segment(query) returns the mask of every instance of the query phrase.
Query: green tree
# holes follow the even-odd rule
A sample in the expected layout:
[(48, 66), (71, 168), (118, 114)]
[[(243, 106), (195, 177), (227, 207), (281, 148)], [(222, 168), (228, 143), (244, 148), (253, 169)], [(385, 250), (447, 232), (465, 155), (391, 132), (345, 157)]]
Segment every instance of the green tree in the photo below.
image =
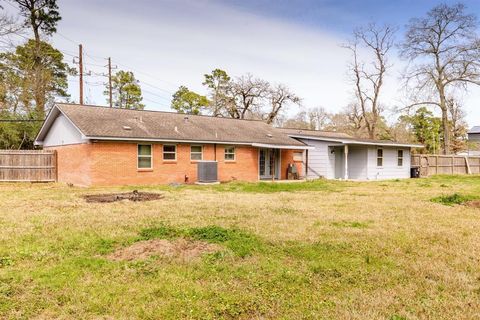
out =
[(206, 85), (210, 92), (209, 94), (210, 102), (209, 107), (210, 111), (213, 116), (219, 116), (224, 114), (227, 106), (231, 104), (233, 99), (231, 93), (231, 85), (232, 85), (230, 76), (223, 70), (217, 68), (213, 70), (210, 74), (204, 74), (204, 82), (201, 84)]
[(38, 114), (43, 114), (45, 111), (45, 106), (47, 101), (48, 87), (45, 83), (45, 76), (48, 71), (45, 71), (46, 65), (42, 63), (44, 59), (43, 55), (48, 53), (45, 50), (45, 42), (42, 41), (42, 35), (49, 36), (56, 32), (56, 28), (57, 24), (61, 19), (56, 0), (8, 0), (18, 5), (20, 11), (20, 15), (24, 18), (24, 26), (31, 28), (34, 35), (33, 45), (28, 44), (33, 56), (31, 68), (33, 75), (32, 80), (30, 85), (32, 89), (36, 109)]
[(183, 113), (196, 115), (201, 114), (202, 109), (208, 106), (209, 102), (206, 97), (194, 92), (189, 90), (186, 86), (180, 86), (178, 90), (173, 94), (173, 98), (171, 104), (171, 108), (175, 110), (179, 113)]
[(441, 147), (441, 138), (443, 134), (442, 127), (442, 119), (434, 116), (434, 114), (425, 107), (421, 107), (416, 110), (415, 114), (411, 116), (404, 116), (401, 118), (411, 124), (412, 130), (417, 141), (425, 146), (425, 151), (428, 153), (437, 154)]
[[(5, 108), (10, 110), (14, 115), (18, 113), (28, 114), (34, 112), (39, 119), (43, 118), (45, 114), (44, 106), (48, 102), (52, 103), (55, 97), (68, 97), (68, 83), (67, 79), (69, 72), (72, 72), (71, 68), (63, 61), (63, 54), (44, 41), (40, 43), (40, 53), (37, 68), (34, 65), (34, 61), (37, 57), (35, 53), (35, 48), (36, 44), (34, 40), (28, 40), (25, 44), (17, 47), (14, 52), (0, 54), (0, 104), (4, 104)], [(39, 89), (43, 92), (42, 101), (42, 108), (38, 108), (37, 91)]]
[[(138, 81), (132, 72), (120, 70), (112, 77), (112, 88), (113, 104), (115, 107), (129, 109), (136, 109), (140, 110), (144, 109), (145, 105), (140, 102), (143, 100), (141, 88)], [(109, 93), (108, 88), (103, 93), (108, 96)], [(111, 102), (107, 97), (107, 103)]]

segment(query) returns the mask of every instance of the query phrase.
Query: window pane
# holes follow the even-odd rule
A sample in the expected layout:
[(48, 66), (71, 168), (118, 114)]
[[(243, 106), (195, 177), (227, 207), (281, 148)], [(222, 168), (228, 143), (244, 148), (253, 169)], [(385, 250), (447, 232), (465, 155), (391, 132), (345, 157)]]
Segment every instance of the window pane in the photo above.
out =
[(403, 157), (403, 150), (398, 150), (398, 157), (401, 158)]
[(147, 156), (151, 155), (151, 145), (138, 145), (138, 155), (147, 155)]
[(200, 153), (192, 153), (191, 156), (191, 160), (202, 160), (202, 154)]
[(403, 166), (403, 158), (398, 158), (398, 166)]
[(383, 158), (377, 158), (377, 166), (383, 166)]
[(140, 157), (142, 158), (138, 158), (138, 168), (151, 168), (151, 158), (149, 157)]
[(377, 149), (377, 157), (383, 157), (383, 149)]
[(176, 156), (175, 153), (164, 153), (163, 155), (163, 159), (166, 160), (175, 160)]
[(175, 152), (176, 150), (176, 146), (172, 145), (164, 145), (163, 147), (163, 151), (166, 152)]
[(191, 151), (192, 153), (197, 152), (202, 152), (202, 146), (191, 146)]
[(234, 154), (230, 153), (229, 154), (225, 154), (225, 160), (235, 160), (235, 158)]

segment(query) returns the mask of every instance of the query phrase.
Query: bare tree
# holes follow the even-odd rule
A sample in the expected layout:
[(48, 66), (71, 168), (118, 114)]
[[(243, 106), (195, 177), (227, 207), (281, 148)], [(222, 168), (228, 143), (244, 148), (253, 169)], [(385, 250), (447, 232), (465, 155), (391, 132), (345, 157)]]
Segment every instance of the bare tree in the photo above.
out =
[(14, 18), (4, 13), (0, 13), (0, 49), (5, 49), (13, 46), (13, 42), (10, 36), (15, 35), (21, 33), (22, 27)]
[(451, 146), (451, 151), (456, 154), (457, 153), (466, 150), (467, 124), (465, 121), (465, 113), (460, 103), (456, 99), (450, 98), (452, 99), (448, 99), (447, 104), (448, 111), (450, 118)]
[(274, 87), (268, 90), (268, 98), (270, 101), (270, 111), (266, 115), (266, 121), (269, 125), (276, 119), (280, 112), (280, 111), (284, 109), (287, 105), (292, 104), (300, 105), (301, 99), (290, 90), (289, 88), (282, 84), (279, 84)]
[(450, 137), (448, 99), (453, 96), (456, 90), (466, 90), (468, 84), (480, 85), (480, 41), (477, 35), (477, 18), (473, 15), (465, 13), (465, 8), (463, 4), (449, 5), (441, 4), (429, 11), (426, 17), (412, 19), (407, 27), (405, 38), (401, 46), (401, 55), (410, 62), (404, 76), (406, 87), (412, 92), (413, 100), (409, 107), (421, 105), (432, 105), (437, 107), (442, 111), (443, 143), (442, 147), (444, 155), (450, 152)]
[[(390, 66), (388, 62), (388, 54), (394, 43), (393, 41), (395, 29), (389, 25), (379, 26), (373, 23), (369, 23), (366, 27), (360, 28), (354, 31), (354, 38), (352, 42), (344, 46), (351, 51), (353, 60), (349, 67), (350, 73), (355, 86), (355, 94), (362, 116), (364, 122), (370, 138), (376, 138), (377, 132), (377, 126), (382, 110), (380, 103), (380, 96), (386, 74)], [(362, 61), (361, 56), (361, 51), (366, 50), (372, 56), (371, 60), (368, 64)]]
[(310, 126), (310, 129), (317, 130), (322, 130), (326, 127), (330, 120), (330, 114), (322, 107), (311, 108), (307, 113)]
[(227, 105), (227, 111), (230, 117), (238, 119), (245, 119), (250, 117), (254, 114), (258, 114), (262, 105), (262, 100), (266, 98), (270, 87), (268, 82), (254, 77), (250, 74), (247, 75), (239, 77), (232, 83), (231, 91), (236, 103)]

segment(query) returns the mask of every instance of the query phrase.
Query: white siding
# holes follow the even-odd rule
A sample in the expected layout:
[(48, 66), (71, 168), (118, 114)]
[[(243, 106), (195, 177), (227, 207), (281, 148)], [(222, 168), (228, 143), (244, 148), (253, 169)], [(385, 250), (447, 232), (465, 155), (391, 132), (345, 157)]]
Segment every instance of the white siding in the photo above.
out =
[(349, 179), (353, 179), (366, 180), (368, 177), (367, 173), (368, 151), (368, 147), (364, 146), (351, 146), (350, 144), (348, 154), (348, 175)]
[(64, 145), (84, 143), (87, 141), (82, 138), (82, 134), (72, 124), (66, 117), (60, 114), (55, 120), (49, 130), (43, 142), (43, 146), (46, 147)]
[(300, 140), (308, 145), (316, 148), (308, 151), (308, 179), (322, 178), (321, 177), (332, 179), (334, 178), (335, 166), (335, 155), (330, 153), (328, 148), (329, 142), (302, 139)]
[[(393, 179), (400, 178), (410, 178), (410, 148), (381, 147), (383, 150), (383, 166), (378, 168), (377, 163), (377, 151), (378, 147), (373, 146), (368, 148), (368, 166), (367, 171), (369, 180)], [(403, 166), (399, 167), (397, 161), (398, 160), (397, 155), (397, 150), (403, 150)]]

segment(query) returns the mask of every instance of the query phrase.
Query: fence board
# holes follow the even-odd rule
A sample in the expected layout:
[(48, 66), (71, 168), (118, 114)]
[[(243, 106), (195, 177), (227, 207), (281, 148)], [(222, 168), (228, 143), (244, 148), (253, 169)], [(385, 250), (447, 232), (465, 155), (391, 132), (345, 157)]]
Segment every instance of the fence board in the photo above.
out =
[(43, 150), (0, 150), (0, 181), (19, 182), (23, 181), (40, 182), (45, 182), (56, 181), (57, 167), (56, 155), (55, 151)]
[(414, 154), (411, 158), (411, 163), (412, 167), (420, 167), (420, 174), (422, 177), (440, 174), (469, 174), (469, 170), (471, 174), (480, 174), (480, 157), (451, 155), (440, 155), (418, 154)]

